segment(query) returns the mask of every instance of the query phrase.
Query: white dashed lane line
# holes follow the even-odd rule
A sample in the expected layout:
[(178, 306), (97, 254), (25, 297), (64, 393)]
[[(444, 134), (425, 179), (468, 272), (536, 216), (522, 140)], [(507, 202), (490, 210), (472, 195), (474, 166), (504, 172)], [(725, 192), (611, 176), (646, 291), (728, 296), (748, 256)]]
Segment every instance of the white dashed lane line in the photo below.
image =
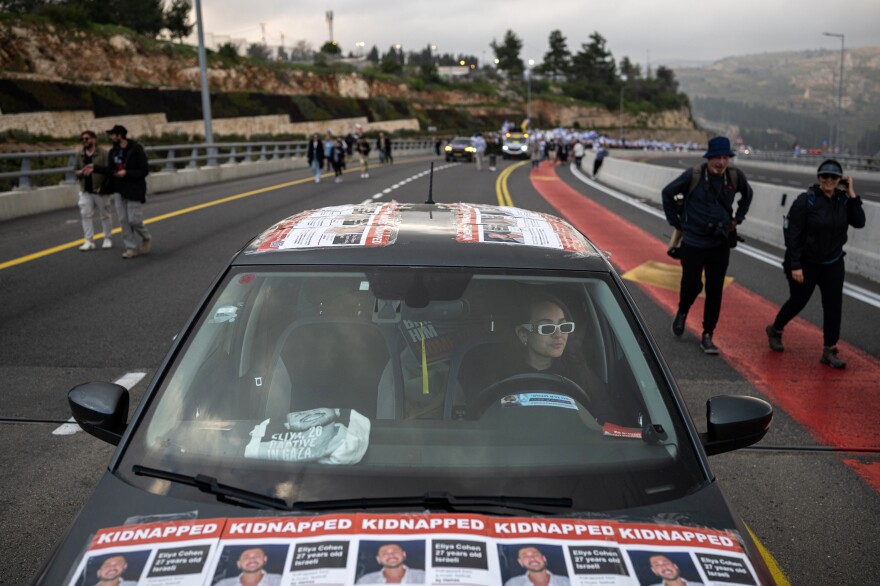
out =
[[(430, 171), (423, 171), (408, 178), (404, 179), (388, 188), (383, 189), (382, 191), (374, 194), (368, 199), (361, 202), (361, 204), (365, 204), (375, 200), (381, 199), (385, 195), (389, 194), (393, 191), (400, 188), (417, 179), (430, 175)], [(460, 163), (452, 163), (433, 168), (435, 172), (456, 166)]]
[[(139, 382), (146, 376), (146, 372), (129, 372), (114, 382), (124, 387), (129, 390)], [(71, 435), (82, 430), (72, 417), (68, 422), (55, 429), (52, 433), (54, 435)]]

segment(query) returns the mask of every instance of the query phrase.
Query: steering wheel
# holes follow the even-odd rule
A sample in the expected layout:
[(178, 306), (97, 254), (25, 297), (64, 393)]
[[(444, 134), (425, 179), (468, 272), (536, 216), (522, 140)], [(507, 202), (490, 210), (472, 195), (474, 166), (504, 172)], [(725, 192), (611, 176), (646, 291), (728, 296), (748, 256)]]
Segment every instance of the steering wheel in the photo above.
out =
[(511, 376), (491, 384), (480, 391), (475, 397), (472, 404), (472, 418), (479, 418), (486, 412), (489, 407), (504, 396), (537, 390), (531, 385), (539, 384), (542, 391), (562, 393), (576, 400), (588, 409), (592, 402), (591, 398), (582, 387), (572, 380), (561, 375), (537, 373), (525, 373)]

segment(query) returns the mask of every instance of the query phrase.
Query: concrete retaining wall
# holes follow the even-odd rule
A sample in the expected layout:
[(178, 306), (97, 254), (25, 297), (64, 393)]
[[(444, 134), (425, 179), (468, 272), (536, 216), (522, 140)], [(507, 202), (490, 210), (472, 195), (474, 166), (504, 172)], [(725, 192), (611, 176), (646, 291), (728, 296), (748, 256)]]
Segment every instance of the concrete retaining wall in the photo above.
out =
[[(764, 183), (750, 182), (754, 195), (746, 220), (738, 230), (747, 240), (751, 238), (783, 249), (782, 221), (795, 197), (808, 186), (801, 188), (783, 187)], [(600, 181), (604, 184), (640, 198), (662, 205), (661, 189), (681, 174), (683, 170), (618, 159), (612, 156), (606, 158), (599, 174)], [(864, 202), (867, 222), (865, 229), (849, 229), (849, 242), (845, 245), (847, 269), (880, 283), (880, 206), (872, 202)], [(583, 165), (584, 169), (592, 169), (594, 155), (587, 152)], [(783, 170), (790, 169), (784, 165), (777, 165), (777, 169)], [(787, 196), (783, 205), (783, 195)], [(871, 177), (877, 179), (876, 173)]]

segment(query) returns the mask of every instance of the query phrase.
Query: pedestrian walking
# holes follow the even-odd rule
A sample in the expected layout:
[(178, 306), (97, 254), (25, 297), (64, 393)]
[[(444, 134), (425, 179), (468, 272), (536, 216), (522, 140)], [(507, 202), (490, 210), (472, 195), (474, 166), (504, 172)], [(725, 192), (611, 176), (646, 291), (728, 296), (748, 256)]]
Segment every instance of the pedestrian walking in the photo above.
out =
[(471, 143), (475, 150), (474, 155), (474, 159), (476, 163), (476, 170), (481, 172), (482, 168), (483, 157), (486, 151), (487, 143), (480, 133), (476, 133), (471, 139)]
[(127, 129), (120, 125), (114, 125), (107, 133), (113, 145), (108, 154), (108, 166), (94, 165), (93, 170), (108, 177), (109, 185), (104, 187), (113, 197), (121, 226), (124, 246), (123, 259), (130, 259), (142, 254), (147, 254), (151, 251), (153, 242), (151, 234), (145, 226), (142, 207), (146, 200), (146, 178), (149, 173), (148, 159), (142, 146), (137, 142), (127, 137)]
[(586, 150), (584, 144), (579, 139), (574, 145), (573, 150), (573, 154), (576, 166), (580, 171), (583, 158)]
[(376, 149), (379, 156), (379, 160), (380, 164), (386, 164), (385, 143), (385, 133), (380, 131), (379, 135), (376, 140)]
[(386, 159), (386, 164), (393, 164), (393, 158), (392, 141), (390, 135), (385, 135), (383, 145), (384, 143), (384, 151)]
[(339, 184), (343, 179), (343, 171), (345, 167), (345, 159), (348, 147), (347, 143), (340, 138), (336, 138), (331, 155), (331, 159), (335, 177), (334, 181)]
[(795, 199), (786, 218), (785, 234), (786, 248), (783, 267), (789, 285), (790, 295), (777, 314), (773, 323), (766, 327), (769, 346), (774, 351), (783, 352), (782, 334), (785, 327), (807, 304), (818, 285), (820, 291), (823, 311), (823, 349), (820, 362), (838, 369), (845, 368), (846, 362), (840, 358), (837, 346), (841, 327), (843, 287), (845, 274), (844, 251), (849, 226), (859, 229), (865, 226), (866, 218), (861, 199), (856, 193), (852, 177), (844, 176), (842, 165), (834, 159), (827, 159), (817, 169), (818, 181)]
[(324, 147), (324, 167), (327, 172), (332, 171), (331, 153), (334, 143), (334, 139), (332, 131), (328, 129), (326, 133), (323, 141)]
[(103, 232), (103, 238), (102, 249), (112, 248), (112, 223), (111, 200), (110, 194), (104, 190), (106, 175), (94, 170), (95, 166), (107, 168), (107, 151), (101, 147), (97, 145), (97, 134), (91, 130), (86, 130), (81, 133), (82, 149), (77, 152), (75, 163), (75, 174), (79, 180), (80, 190), (78, 198), (85, 242), (78, 249), (82, 251), (91, 251), (97, 248), (93, 239), (95, 234), (94, 229), (94, 220), (97, 214), (100, 219)]
[(531, 167), (533, 169), (538, 169), (541, 161), (543, 159), (541, 142), (536, 138), (531, 141), (530, 151)]
[(435, 141), (434, 144), (434, 151), (436, 156), (441, 156), (442, 139), (438, 137)]
[(609, 153), (605, 146), (605, 142), (601, 142), (596, 152), (594, 160), (593, 171), (593, 178), (595, 178), (601, 167), (604, 161), (604, 159)]
[(370, 145), (366, 138), (362, 134), (356, 146), (356, 148), (361, 166), (361, 179), (369, 178), (369, 156), (371, 149)]
[(308, 145), (307, 152), (307, 159), (309, 166), (313, 173), (315, 183), (319, 183), (325, 155), (324, 145), (318, 133), (314, 133)]
[[(702, 334), (700, 344), (704, 353), (713, 355), (719, 352), (712, 339), (720, 314), (724, 280), (728, 266), (731, 247), (736, 245), (736, 227), (743, 222), (750, 206), (753, 193), (742, 171), (729, 166), (730, 158), (735, 156), (726, 137), (719, 136), (710, 139), (708, 150), (703, 156), (707, 161), (698, 167), (688, 169), (664, 188), (662, 192), (663, 207), (668, 223), (683, 233), (680, 254), (682, 269), (678, 310), (672, 324), (672, 334), (679, 337), (684, 333), (686, 319), (691, 306), (703, 289), (702, 277), (705, 271), (705, 299)], [(733, 205), (737, 191), (741, 194), (734, 214)]]

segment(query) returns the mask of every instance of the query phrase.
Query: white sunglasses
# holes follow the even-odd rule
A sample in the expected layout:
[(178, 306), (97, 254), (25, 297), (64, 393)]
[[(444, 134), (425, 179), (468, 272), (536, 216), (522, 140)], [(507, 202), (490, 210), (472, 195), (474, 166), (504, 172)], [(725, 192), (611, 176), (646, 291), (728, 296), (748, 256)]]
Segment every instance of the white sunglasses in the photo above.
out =
[(557, 330), (565, 334), (571, 334), (575, 329), (575, 322), (564, 322), (559, 324), (554, 324), (550, 323), (546, 324), (521, 324), (521, 327), (530, 332), (536, 333), (543, 336), (549, 336), (555, 334)]

